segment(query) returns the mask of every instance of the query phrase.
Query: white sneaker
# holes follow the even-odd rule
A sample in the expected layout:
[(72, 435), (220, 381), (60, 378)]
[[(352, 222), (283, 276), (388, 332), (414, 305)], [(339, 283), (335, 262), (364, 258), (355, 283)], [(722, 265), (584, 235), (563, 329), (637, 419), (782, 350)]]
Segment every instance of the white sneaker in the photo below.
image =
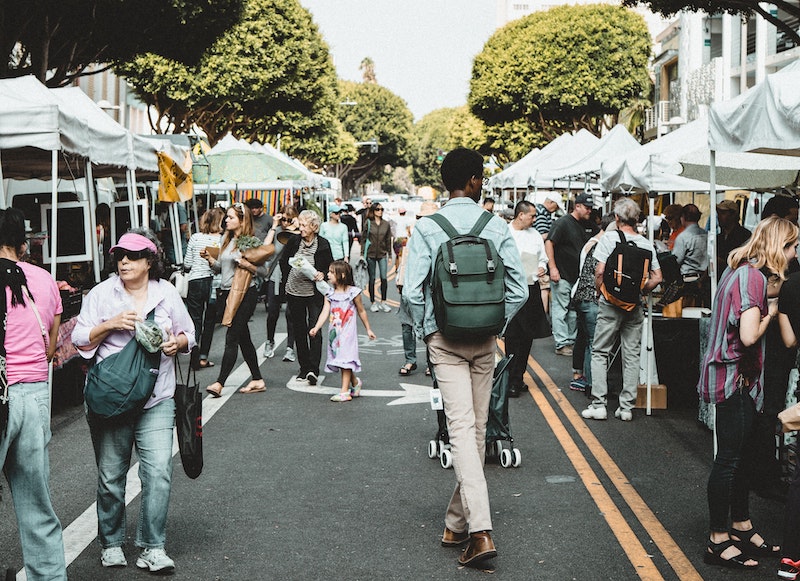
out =
[(373, 302), (370, 308), (370, 311), (373, 312), (378, 312), (380, 309), (379, 305), (377, 302)]
[(631, 410), (623, 410), (622, 408), (618, 408), (615, 412), (615, 417), (623, 421), (632, 421), (633, 418)]
[(296, 360), (296, 356), (294, 351), (293, 348), (289, 347), (286, 351), (284, 355), (282, 360), (285, 362), (295, 362)]
[(123, 567), (127, 566), (127, 561), (121, 547), (111, 547), (102, 549), (101, 554), (101, 563), (103, 567)]
[(317, 384), (318, 380), (318, 376), (313, 372), (308, 372), (306, 376), (306, 379), (309, 384), (309, 385), (313, 386)]
[(581, 416), (585, 419), (606, 420), (607, 418), (607, 410), (605, 406), (601, 404), (596, 405), (592, 404), (581, 412)]
[(148, 569), (151, 573), (164, 574), (170, 574), (174, 573), (175, 567), (174, 561), (168, 557), (163, 548), (155, 548), (151, 549), (144, 549), (138, 558), (136, 564), (139, 569)]
[(264, 357), (266, 358), (270, 358), (274, 357), (275, 351), (275, 346), (273, 341), (267, 341), (264, 350)]
[(379, 306), (382, 311), (388, 313), (392, 311), (391, 307), (384, 302), (381, 302)]

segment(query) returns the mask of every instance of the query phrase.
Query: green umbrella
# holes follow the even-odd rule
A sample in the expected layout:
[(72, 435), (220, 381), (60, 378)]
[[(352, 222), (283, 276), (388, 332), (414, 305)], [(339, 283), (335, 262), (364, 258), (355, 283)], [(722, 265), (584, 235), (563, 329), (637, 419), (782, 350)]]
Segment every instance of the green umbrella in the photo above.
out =
[(210, 152), (205, 157), (208, 162), (207, 166), (203, 165), (201, 161), (193, 166), (193, 179), (195, 184), (220, 183), (250, 183), (283, 180), (302, 180), (307, 178), (300, 169), (271, 155), (250, 150), (240, 149), (230, 149), (219, 153)]

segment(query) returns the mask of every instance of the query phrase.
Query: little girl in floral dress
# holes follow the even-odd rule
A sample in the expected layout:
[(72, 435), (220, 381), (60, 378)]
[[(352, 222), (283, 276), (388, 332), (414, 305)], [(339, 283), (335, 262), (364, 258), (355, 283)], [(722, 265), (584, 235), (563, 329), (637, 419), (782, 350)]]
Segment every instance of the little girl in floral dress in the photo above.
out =
[(330, 264), (328, 278), (331, 288), (326, 294), (323, 309), (315, 326), (309, 330), (309, 335), (313, 337), (319, 332), (327, 319), (329, 319), (328, 354), (325, 370), (329, 372), (341, 371), (341, 391), (330, 399), (335, 402), (347, 402), (360, 395), (362, 380), (354, 374), (362, 370), (358, 350), (358, 331), (356, 315), (361, 319), (370, 340), (374, 340), (376, 336), (371, 329), (361, 297), (362, 289), (354, 285), (352, 269), (348, 263), (342, 260), (336, 260)]

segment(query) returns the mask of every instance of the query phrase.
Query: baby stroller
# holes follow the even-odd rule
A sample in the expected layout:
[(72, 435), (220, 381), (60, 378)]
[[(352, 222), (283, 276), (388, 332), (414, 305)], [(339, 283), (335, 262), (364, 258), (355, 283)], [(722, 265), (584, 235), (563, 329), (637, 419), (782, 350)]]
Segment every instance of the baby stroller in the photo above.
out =
[[(521, 451), (515, 447), (511, 433), (508, 412), (508, 372), (507, 368), (512, 356), (508, 356), (500, 360), (494, 371), (492, 389), (486, 431), (486, 460), (490, 462), (499, 462), (503, 468), (518, 467), (521, 463)], [(439, 458), (441, 466), (446, 469), (451, 468), (453, 459), (448, 435), (445, 413), (441, 410), (437, 410), (438, 429), (435, 438), (428, 443), (428, 458)], [(431, 369), (435, 388), (437, 386), (433, 365)]]

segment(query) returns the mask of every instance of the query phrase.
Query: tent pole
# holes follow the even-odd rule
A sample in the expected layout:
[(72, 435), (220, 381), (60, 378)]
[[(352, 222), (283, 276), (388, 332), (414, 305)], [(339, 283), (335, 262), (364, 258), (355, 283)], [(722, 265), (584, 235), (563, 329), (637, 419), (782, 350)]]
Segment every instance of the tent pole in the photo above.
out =
[(92, 237), (93, 243), (91, 244), (94, 275), (96, 284), (100, 282), (100, 258), (98, 250), (96, 211), (96, 195), (93, 178), (91, 165), (91, 161), (87, 159), (85, 163), (85, 177), (89, 210), (90, 226), (92, 233)]
[(710, 220), (709, 227), (708, 244), (708, 249), (711, 285), (711, 305), (713, 306), (715, 297), (717, 290), (717, 282), (718, 278), (716, 258), (717, 238), (717, 219), (716, 206), (717, 202), (716, 181), (716, 150), (710, 149), (710, 166), (709, 170), (710, 188), (710, 209), (709, 216)]
[(58, 214), (57, 210), (58, 206), (58, 150), (53, 150), (51, 154), (51, 221), (49, 233), (50, 238), (51, 272), (52, 277), (56, 280), (57, 262), (57, 252)]
[(126, 173), (126, 184), (128, 196), (129, 213), (131, 228), (135, 228), (138, 227), (138, 217), (136, 207), (135, 183), (133, 181), (133, 170), (128, 169)]
[[(646, 415), (651, 415), (652, 379), (653, 341), (652, 325), (653, 315), (653, 301), (652, 294), (648, 292), (647, 301), (647, 324), (645, 330), (647, 334), (646, 341), (646, 346), (647, 359), (646, 366), (647, 384), (646, 407)], [(654, 232), (653, 228), (654, 216), (654, 200), (657, 192), (649, 192), (649, 201), (648, 238), (652, 247), (654, 247)]]
[(6, 195), (2, 167), (2, 159), (0, 156), (0, 209), (6, 209), (7, 205), (6, 200)]

